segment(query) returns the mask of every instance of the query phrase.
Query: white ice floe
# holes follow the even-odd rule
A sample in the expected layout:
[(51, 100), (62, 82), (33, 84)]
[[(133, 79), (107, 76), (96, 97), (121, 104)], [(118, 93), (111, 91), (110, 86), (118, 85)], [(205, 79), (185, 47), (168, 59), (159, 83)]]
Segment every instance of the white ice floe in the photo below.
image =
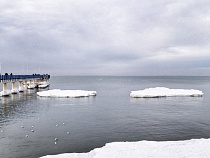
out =
[(98, 93), (96, 91), (92, 91), (78, 90), (67, 90), (53, 89), (55, 90), (50, 90), (39, 92), (37, 92), (37, 95), (41, 97), (83, 97), (94, 96)]
[(187, 158), (185, 157), (192, 158), (209, 158), (210, 154), (210, 139), (191, 139), (193, 140), (177, 141), (166, 141), (160, 142), (154, 141), (150, 141), (128, 142), (121, 142), (109, 143), (105, 145), (105, 146), (101, 148), (97, 148), (87, 153), (69, 153), (57, 155), (51, 155), (41, 157), (43, 158)]
[(9, 89), (2, 91), (0, 92), (0, 96), (8, 96), (12, 93), (11, 90), (7, 90)]
[(33, 89), (37, 87), (37, 84), (35, 83), (30, 83), (32, 84), (29, 83), (27, 87), (29, 89)]
[(142, 90), (136, 91), (131, 91), (130, 96), (134, 98), (146, 98), (161, 97), (165, 97), (182, 96), (194, 96), (192, 97), (202, 96), (203, 94), (203, 92), (198, 90), (190, 89), (191, 90), (185, 89), (171, 89), (163, 87), (158, 87), (154, 88), (150, 88)]
[(20, 91), (16, 88), (15, 88), (11, 90), (11, 91), (12, 94), (16, 94)]
[(49, 86), (51, 84), (47, 81), (42, 81), (44, 82), (40, 82), (38, 86), (40, 88), (45, 88)]
[(18, 92), (22, 92), (27, 89), (25, 89), (25, 88), (21, 86), (21, 88), (20, 86), (18, 90), (20, 91)]

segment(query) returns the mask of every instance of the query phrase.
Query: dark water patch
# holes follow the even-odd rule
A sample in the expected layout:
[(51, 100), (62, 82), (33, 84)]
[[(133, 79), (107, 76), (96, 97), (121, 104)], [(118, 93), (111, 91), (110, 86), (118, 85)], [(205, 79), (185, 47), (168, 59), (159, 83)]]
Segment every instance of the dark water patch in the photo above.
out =
[[(100, 147), (109, 142), (122, 141), (158, 140), (183, 140), (195, 138), (210, 138), (210, 96), (210, 82), (210, 77), (111, 77), (97, 76), (95, 77), (52, 77), (50, 81), (51, 83), (50, 89), (72, 89), (93, 90), (97, 91), (97, 97), (73, 98), (41, 98), (36, 95), (36, 90), (29, 91), (8, 97), (0, 99), (0, 157), (8, 158), (21, 157), (37, 157), (45, 155), (72, 152), (86, 152), (92, 150), (93, 148)], [(153, 98), (129, 98), (130, 91), (159, 86), (171, 88), (196, 89), (204, 92), (204, 97), (175, 97)]]

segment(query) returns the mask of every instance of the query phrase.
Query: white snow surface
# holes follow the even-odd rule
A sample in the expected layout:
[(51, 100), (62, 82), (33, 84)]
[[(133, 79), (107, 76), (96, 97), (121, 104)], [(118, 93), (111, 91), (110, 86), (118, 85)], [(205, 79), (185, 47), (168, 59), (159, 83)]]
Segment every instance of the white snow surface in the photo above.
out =
[(45, 81), (41, 82), (38, 86), (40, 88), (45, 88), (49, 86), (51, 84), (47, 81)]
[(198, 97), (203, 95), (203, 92), (198, 90), (190, 89), (171, 89), (163, 87), (158, 87), (154, 88), (150, 88), (142, 90), (136, 91), (131, 91), (130, 96), (134, 98), (145, 98), (162, 97), (175, 97), (173, 96), (177, 97), (186, 96)]
[(83, 97), (94, 96), (98, 93), (96, 91), (92, 91), (80, 90), (68, 90), (52, 89), (54, 90), (50, 90), (39, 92), (37, 92), (37, 95), (41, 97)]
[(32, 83), (28, 85), (27, 88), (30, 89), (34, 89), (37, 85), (38, 84)]
[(0, 92), (0, 97), (4, 96), (8, 96), (12, 93), (11, 90), (8, 89)]
[(22, 92), (27, 89), (23, 87), (19, 87), (19, 92)]
[(160, 142), (154, 141), (150, 141), (128, 142), (119, 142), (109, 143), (105, 145), (105, 146), (101, 148), (97, 148), (87, 153), (69, 153), (57, 155), (51, 155), (41, 157), (43, 158), (209, 158), (210, 156), (210, 139), (191, 139), (193, 140), (177, 141), (166, 141)]
[(14, 94), (18, 93), (20, 91), (16, 88), (15, 88), (11, 90), (11, 93)]

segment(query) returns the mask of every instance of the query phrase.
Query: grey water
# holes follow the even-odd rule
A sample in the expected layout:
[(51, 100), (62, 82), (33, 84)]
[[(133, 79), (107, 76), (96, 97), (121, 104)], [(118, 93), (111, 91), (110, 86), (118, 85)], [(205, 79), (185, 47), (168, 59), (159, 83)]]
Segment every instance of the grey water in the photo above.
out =
[[(82, 98), (42, 98), (37, 96), (36, 92), (41, 90), (28, 90), (23, 93), (0, 98), (0, 158), (36, 158), (41, 156), (77, 152), (87, 152), (95, 148), (99, 148), (110, 142), (137, 141), (145, 140), (162, 141), (182, 140), (206, 138), (210, 138), (210, 77), (160, 77), (130, 77), (86, 76), (82, 77), (60, 76), (50, 78), (50, 89), (72, 89), (93, 90), (97, 91), (97, 96), (86, 97)], [(188, 89), (195, 89), (203, 91), (203, 97), (176, 97), (154, 98), (130, 98), (129, 94), (133, 90), (139, 90), (152, 87), (162, 87)]]

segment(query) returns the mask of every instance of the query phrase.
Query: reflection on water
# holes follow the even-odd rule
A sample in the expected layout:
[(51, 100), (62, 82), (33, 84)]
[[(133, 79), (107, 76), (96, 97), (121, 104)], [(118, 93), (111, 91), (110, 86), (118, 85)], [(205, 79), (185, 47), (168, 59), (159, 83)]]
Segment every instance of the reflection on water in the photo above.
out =
[[(37, 90), (36, 89), (32, 90), (28, 90), (23, 93), (16, 94), (9, 97), (5, 97), (1, 98), (0, 115), (0, 146), (4, 146), (0, 150), (0, 157), (11, 155), (7, 157), (36, 157), (43, 156), (45, 152), (52, 152), (56, 149), (57, 151), (64, 149), (60, 143), (65, 143), (65, 149), (68, 145), (68, 142), (76, 142), (80, 137), (84, 135), (82, 130), (80, 130), (81, 126), (74, 121), (83, 123), (83, 122), (88, 120), (89, 116), (87, 118), (85, 115), (91, 112), (89, 105), (92, 105), (96, 100), (96, 96), (77, 98), (50, 98), (40, 97), (36, 95)], [(54, 141), (55, 137), (59, 138), (59, 143), (58, 141), (56, 146)], [(88, 124), (84, 123), (83, 127)], [(76, 126), (73, 128), (70, 126)], [(74, 139), (72, 138), (77, 135)], [(33, 130), (35, 132), (30, 132)]]
[[(10, 121), (13, 119), (17, 118), (22, 115), (27, 115), (27, 110), (29, 110), (28, 104), (34, 101), (37, 97), (36, 92), (41, 90), (35, 89), (29, 89), (25, 91), (17, 94), (12, 94), (9, 96), (5, 97), (1, 97), (0, 102), (0, 124), (5, 122)], [(46, 89), (40, 89), (43, 90), (48, 90)]]
[(167, 104), (174, 103), (184, 105), (202, 105), (203, 99), (203, 97), (165, 97), (149, 98), (136, 98), (130, 97), (130, 103), (135, 104), (150, 102), (152, 102), (158, 104), (161, 102), (162, 102), (165, 103), (163, 102), (169, 103)]
[[(59, 102), (59, 104), (51, 104), (51, 107), (57, 106), (55, 107), (60, 107), (68, 105), (79, 105), (77, 104), (86, 105), (91, 104), (94, 102), (95, 102), (96, 97), (94, 96), (89, 97), (73, 98), (56, 98), (40, 97), (36, 95), (36, 92), (41, 91), (49, 90), (49, 88), (45, 88), (47, 89), (29, 89), (23, 92), (24, 93), (13, 94), (7, 97), (2, 97), (0, 101), (0, 124), (3, 123), (10, 121), (13, 119), (16, 119), (20, 117), (21, 116), (27, 116), (27, 112), (28, 113), (31, 111), (35, 112), (37, 110), (41, 110), (37, 108), (39, 108), (40, 107), (35, 104), (32, 103), (37, 101), (44, 105), (45, 107), (45, 102), (53, 103), (54, 102)], [(42, 105), (40, 106), (43, 107)]]
[(41, 101), (39, 102), (45, 101), (49, 101), (49, 100), (53, 102), (54, 100), (54, 102), (58, 102), (61, 104), (52, 104), (51, 107), (57, 106), (62, 107), (64, 105), (79, 105), (77, 104), (86, 105), (93, 104), (96, 100), (96, 96), (83, 97), (77, 98), (64, 98), (60, 97), (62, 98), (57, 97), (59, 98), (53, 97), (55, 98), (45, 97), (41, 97), (37, 96), (37, 100)]

